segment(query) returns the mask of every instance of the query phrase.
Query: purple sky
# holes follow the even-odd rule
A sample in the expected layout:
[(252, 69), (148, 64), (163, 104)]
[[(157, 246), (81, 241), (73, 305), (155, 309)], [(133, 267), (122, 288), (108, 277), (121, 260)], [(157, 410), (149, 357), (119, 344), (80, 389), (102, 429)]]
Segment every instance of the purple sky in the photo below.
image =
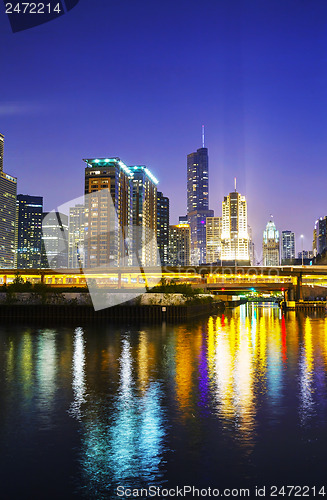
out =
[(220, 0), (187, 1), (81, 0), (77, 7), (59, 19), (28, 31), (12, 34), (3, 7), (0, 12), (1, 70), (0, 132), (5, 133), (5, 171), (18, 177), (18, 193), (43, 195), (47, 210), (83, 194), (84, 168), (82, 158), (119, 156), (126, 164), (146, 164), (160, 181), (158, 188), (171, 199), (171, 224), (186, 212), (186, 155), (201, 146), (201, 125), (206, 126), (206, 145), (209, 150), (210, 206), (220, 216), (222, 197), (232, 190), (236, 175), (238, 191), (247, 196), (249, 222), (253, 228), (256, 244), (261, 245), (262, 232), (271, 213), (279, 230), (295, 230), (300, 251), (300, 233), (304, 234), (304, 248), (311, 248), (313, 226), (316, 219), (327, 214), (327, 133), (327, 4), (325, 0), (271, 0), (232, 1)]

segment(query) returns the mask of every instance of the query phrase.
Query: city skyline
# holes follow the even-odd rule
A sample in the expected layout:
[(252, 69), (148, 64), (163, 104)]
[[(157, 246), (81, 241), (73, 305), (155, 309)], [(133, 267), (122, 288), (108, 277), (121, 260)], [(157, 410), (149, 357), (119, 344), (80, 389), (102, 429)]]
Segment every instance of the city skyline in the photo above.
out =
[[(327, 117), (325, 111), (327, 70), (325, 61), (327, 5), (320, 0), (307, 7), (294, 1), (284, 1), (282, 6), (272, 1), (249, 3), (205, 2), (200, 9), (196, 1), (175, 3), (167, 1), (159, 14), (157, 7), (146, 2), (91, 6), (86, 0), (59, 20), (13, 35), (6, 15), (0, 17), (3, 79), (2, 83), (1, 130), (6, 134), (5, 169), (19, 179), (19, 192), (34, 194), (35, 178), (40, 180), (40, 193), (45, 197), (45, 209), (50, 210), (72, 198), (79, 197), (83, 191), (81, 158), (119, 156), (128, 164), (146, 164), (158, 176), (160, 190), (171, 199), (171, 222), (178, 222), (178, 216), (185, 213), (186, 194), (178, 188), (185, 183), (185, 156), (201, 145), (201, 126), (206, 126), (206, 145), (209, 151), (211, 208), (217, 213), (223, 196), (232, 190), (233, 178), (237, 177), (240, 191), (246, 196), (249, 209), (248, 219), (254, 230), (254, 239), (257, 246), (268, 217), (272, 212), (280, 230), (288, 229), (305, 236), (304, 247), (311, 246), (313, 221), (325, 214), (324, 187), (327, 177), (325, 170)], [(189, 32), (194, 19), (205, 28)], [(106, 37), (107, 19), (110, 19), (110, 37)]]

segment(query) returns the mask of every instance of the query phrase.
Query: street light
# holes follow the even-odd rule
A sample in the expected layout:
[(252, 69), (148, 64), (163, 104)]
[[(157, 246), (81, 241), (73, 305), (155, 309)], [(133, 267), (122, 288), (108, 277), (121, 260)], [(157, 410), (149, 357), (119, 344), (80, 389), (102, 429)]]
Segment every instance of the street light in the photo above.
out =
[(301, 237), (301, 241), (302, 247), (301, 245), (302, 251), (302, 267), (303, 265), (303, 240), (304, 236), (302, 233), (300, 237)]

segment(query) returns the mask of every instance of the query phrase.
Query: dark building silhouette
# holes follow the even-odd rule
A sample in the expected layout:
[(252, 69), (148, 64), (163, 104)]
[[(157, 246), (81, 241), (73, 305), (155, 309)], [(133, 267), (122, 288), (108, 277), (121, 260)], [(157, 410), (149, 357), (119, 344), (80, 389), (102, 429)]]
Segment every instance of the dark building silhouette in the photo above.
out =
[(168, 265), (169, 236), (169, 198), (163, 196), (162, 192), (157, 191), (157, 242), (161, 261), (161, 265)]
[(18, 269), (29, 269), (27, 268), (37, 269), (41, 267), (41, 254), (42, 232), (43, 202), (43, 198), (38, 196), (23, 195), (21, 194), (17, 196), (16, 209), (16, 263)]

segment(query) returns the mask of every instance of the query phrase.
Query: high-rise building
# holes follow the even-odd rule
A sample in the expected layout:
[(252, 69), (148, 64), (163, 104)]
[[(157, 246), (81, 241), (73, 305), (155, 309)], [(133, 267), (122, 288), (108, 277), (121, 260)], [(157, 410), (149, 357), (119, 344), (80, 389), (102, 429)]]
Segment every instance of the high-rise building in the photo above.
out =
[(221, 256), (221, 243), (222, 221), (222, 217), (208, 217), (206, 220), (206, 263), (217, 263)]
[(214, 212), (209, 209), (209, 172), (208, 149), (204, 147), (204, 140), (203, 147), (192, 153), (187, 156), (187, 208), (188, 224), (190, 225), (191, 243), (191, 263), (197, 265), (206, 262), (206, 218), (214, 216)]
[(2, 173), (3, 169), (3, 165), (4, 147), (4, 135), (0, 133), (0, 170)]
[(85, 267), (116, 266), (131, 265), (132, 245), (133, 247), (131, 230), (132, 224), (131, 212), (132, 200), (132, 184), (133, 174), (131, 168), (125, 165), (118, 157), (102, 159), (83, 159), (86, 164), (85, 173), (85, 195), (90, 195), (86, 197), (85, 247)]
[(280, 250), (279, 233), (274, 223), (271, 219), (267, 224), (265, 229), (263, 233), (263, 266), (279, 266), (280, 262)]
[(68, 241), (67, 237), (68, 233), (68, 215), (55, 211), (52, 212), (44, 212), (42, 222), (42, 243), (41, 268), (61, 269), (68, 269)]
[(85, 220), (85, 204), (78, 204), (70, 208), (69, 217), (68, 251), (68, 267), (71, 269), (84, 267), (85, 263), (84, 246)]
[(14, 268), (16, 259), (15, 244), (16, 207), (17, 185), (17, 178), (3, 172), (4, 137), (1, 133), (0, 135), (0, 268)]
[(190, 263), (190, 228), (188, 224), (178, 224), (169, 226), (169, 264), (173, 266), (188, 266)]
[(282, 232), (282, 243), (281, 254), (282, 264), (285, 263), (292, 261), (295, 257), (295, 233), (289, 230), (285, 230), (283, 231)]
[(250, 265), (252, 266), (256, 265), (255, 258), (255, 245), (254, 245), (252, 229), (250, 225), (248, 225), (248, 231), (249, 241), (248, 239), (249, 245), (249, 257)]
[(155, 266), (158, 264), (157, 259), (158, 254), (157, 235), (157, 187), (158, 181), (146, 166), (131, 166), (130, 169), (133, 176), (131, 181), (132, 185), (132, 221), (133, 227), (132, 231), (133, 249), (133, 260), (132, 264), (135, 266), (142, 264), (142, 266)]
[(32, 196), (19, 194), (17, 195), (16, 212), (16, 265), (18, 269), (29, 269), (27, 268), (38, 269), (41, 267), (41, 253), (42, 231), (43, 205), (43, 198), (39, 196)]
[(222, 243), (222, 261), (249, 261), (249, 240), (247, 220), (247, 203), (245, 197), (238, 193), (235, 185), (235, 191), (224, 197), (222, 205), (222, 233), (221, 237)]
[(202, 147), (195, 152), (187, 155), (187, 212), (188, 214), (196, 210), (209, 210), (209, 185), (208, 154), (208, 148)]
[(164, 266), (168, 264), (169, 238), (169, 198), (163, 196), (162, 192), (157, 191), (157, 241), (161, 263)]
[(327, 216), (323, 216), (325, 217), (320, 217), (315, 223), (314, 233), (313, 250), (315, 254), (315, 255), (320, 254), (324, 253), (323, 252), (327, 247)]

